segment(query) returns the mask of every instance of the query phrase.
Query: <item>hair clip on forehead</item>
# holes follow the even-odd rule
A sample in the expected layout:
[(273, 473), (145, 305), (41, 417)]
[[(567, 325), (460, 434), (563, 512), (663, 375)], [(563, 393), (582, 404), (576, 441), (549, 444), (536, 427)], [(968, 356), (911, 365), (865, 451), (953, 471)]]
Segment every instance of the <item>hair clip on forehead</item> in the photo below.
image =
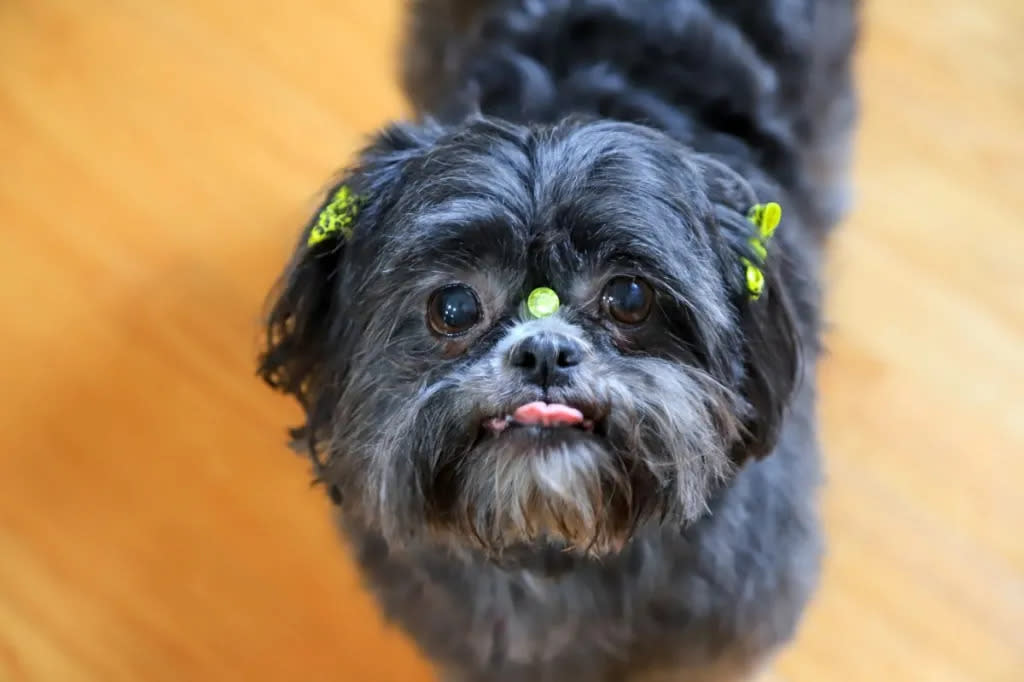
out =
[(749, 240), (751, 248), (757, 257), (758, 265), (746, 258), (740, 258), (744, 266), (746, 286), (751, 300), (758, 300), (763, 292), (765, 281), (763, 272), (759, 266), (764, 264), (767, 258), (767, 243), (772, 237), (781, 220), (782, 209), (778, 203), (771, 202), (764, 204), (755, 204), (748, 213), (748, 219), (757, 229), (757, 234)]
[(527, 309), (532, 316), (538, 319), (551, 316), (559, 309), (560, 305), (559, 297), (555, 291), (547, 287), (540, 287), (533, 290), (529, 295), (527, 299)]
[(320, 212), (308, 238), (307, 246), (312, 247), (326, 240), (340, 237), (343, 241), (351, 238), (355, 220), (362, 200), (346, 186), (342, 185)]

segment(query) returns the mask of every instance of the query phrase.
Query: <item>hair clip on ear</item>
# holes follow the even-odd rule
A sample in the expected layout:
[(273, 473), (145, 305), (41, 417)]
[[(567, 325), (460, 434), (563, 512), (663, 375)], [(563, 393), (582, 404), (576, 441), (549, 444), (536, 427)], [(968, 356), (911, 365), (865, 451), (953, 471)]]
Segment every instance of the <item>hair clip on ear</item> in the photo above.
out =
[(754, 225), (758, 227), (759, 233), (758, 238), (762, 241), (768, 241), (773, 235), (781, 220), (782, 210), (780, 205), (775, 202), (771, 202), (764, 204), (757, 204), (752, 207), (748, 213), (748, 218)]
[(307, 246), (311, 247), (329, 239), (339, 236), (344, 240), (351, 238), (355, 219), (359, 211), (360, 198), (352, 193), (347, 186), (342, 185), (319, 214), (317, 220), (308, 237)]
[[(781, 220), (782, 209), (778, 203), (771, 202), (764, 204), (758, 204), (753, 206), (748, 213), (748, 219), (757, 229), (757, 235), (750, 239), (749, 244), (756, 255), (760, 264), (764, 263), (767, 257), (767, 243), (772, 237)], [(758, 300), (763, 292), (765, 281), (763, 272), (759, 266), (746, 258), (740, 258), (745, 268), (745, 281), (751, 300)]]

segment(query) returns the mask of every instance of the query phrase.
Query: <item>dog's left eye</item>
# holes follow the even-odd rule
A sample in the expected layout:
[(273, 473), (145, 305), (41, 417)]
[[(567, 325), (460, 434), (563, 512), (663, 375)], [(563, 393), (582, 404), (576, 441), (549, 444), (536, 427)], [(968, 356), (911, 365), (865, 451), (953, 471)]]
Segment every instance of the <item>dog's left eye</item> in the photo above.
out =
[(610, 280), (606, 286), (602, 298), (604, 307), (609, 315), (620, 324), (632, 326), (637, 325), (644, 321), (650, 313), (653, 302), (653, 293), (650, 286), (643, 280), (635, 277), (619, 276)]
[(467, 331), (481, 320), (481, 307), (475, 293), (470, 287), (460, 284), (452, 284), (433, 292), (428, 304), (428, 322), (433, 331), (442, 336), (456, 336)]

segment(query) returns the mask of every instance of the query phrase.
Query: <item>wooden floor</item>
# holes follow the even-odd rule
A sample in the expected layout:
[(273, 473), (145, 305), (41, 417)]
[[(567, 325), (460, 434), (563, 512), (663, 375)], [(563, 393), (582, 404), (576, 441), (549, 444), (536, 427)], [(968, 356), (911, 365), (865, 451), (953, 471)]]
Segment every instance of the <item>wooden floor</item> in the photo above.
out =
[[(309, 488), (308, 470), (284, 448), (283, 425), (298, 418), (294, 407), (257, 384), (253, 368), (260, 304), (319, 186), (374, 126), (404, 111), (394, 76), (399, 4), (334, 0), (2, 0), (0, 15), (0, 681), (21, 681), (429, 680), (429, 670), (402, 636), (382, 623), (328, 524), (326, 496)], [(858, 206), (833, 249), (830, 354), (822, 378), (824, 432), (830, 455), (830, 483), (824, 503), (832, 543), (823, 588), (795, 645), (779, 661), (773, 677), (790, 682), (875, 681), (1024, 681), (1024, 47), (1024, 4), (1018, 0), (878, 0), (869, 6), (860, 70), (866, 106), (857, 157)]]

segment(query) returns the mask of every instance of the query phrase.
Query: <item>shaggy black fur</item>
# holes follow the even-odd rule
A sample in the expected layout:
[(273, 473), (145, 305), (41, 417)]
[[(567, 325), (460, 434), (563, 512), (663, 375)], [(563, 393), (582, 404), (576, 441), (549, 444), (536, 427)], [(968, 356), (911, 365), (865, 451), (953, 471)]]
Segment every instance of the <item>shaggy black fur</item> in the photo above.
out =
[[(815, 503), (819, 474), (813, 389), (820, 326), (818, 269), (826, 237), (844, 206), (847, 149), (855, 109), (850, 67), (856, 24), (854, 0), (421, 0), (412, 7), (404, 82), (423, 119), (386, 128), (339, 180), (362, 198), (351, 239), (306, 246), (307, 227), (272, 305), (261, 373), (271, 385), (298, 398), (308, 419), (296, 433), (338, 505), (341, 522), (383, 606), (455, 680), (739, 679), (761, 665), (791, 636), (815, 584), (821, 547)], [(755, 301), (747, 295), (741, 259), (751, 258), (749, 206), (771, 199), (784, 205), (784, 218), (765, 263), (766, 293)], [(578, 407), (587, 416), (588, 429), (487, 428), (535, 399)], [(433, 297), (453, 285), (464, 287), (480, 316), (464, 333), (445, 337), (429, 324)], [(624, 326), (609, 315), (608, 288), (622, 276), (650, 287), (654, 302), (643, 321)], [(518, 358), (525, 342), (572, 350), (558, 381), (524, 373)], [(564, 300), (559, 315), (537, 321), (524, 313), (523, 299), (535, 286), (552, 286)]]

